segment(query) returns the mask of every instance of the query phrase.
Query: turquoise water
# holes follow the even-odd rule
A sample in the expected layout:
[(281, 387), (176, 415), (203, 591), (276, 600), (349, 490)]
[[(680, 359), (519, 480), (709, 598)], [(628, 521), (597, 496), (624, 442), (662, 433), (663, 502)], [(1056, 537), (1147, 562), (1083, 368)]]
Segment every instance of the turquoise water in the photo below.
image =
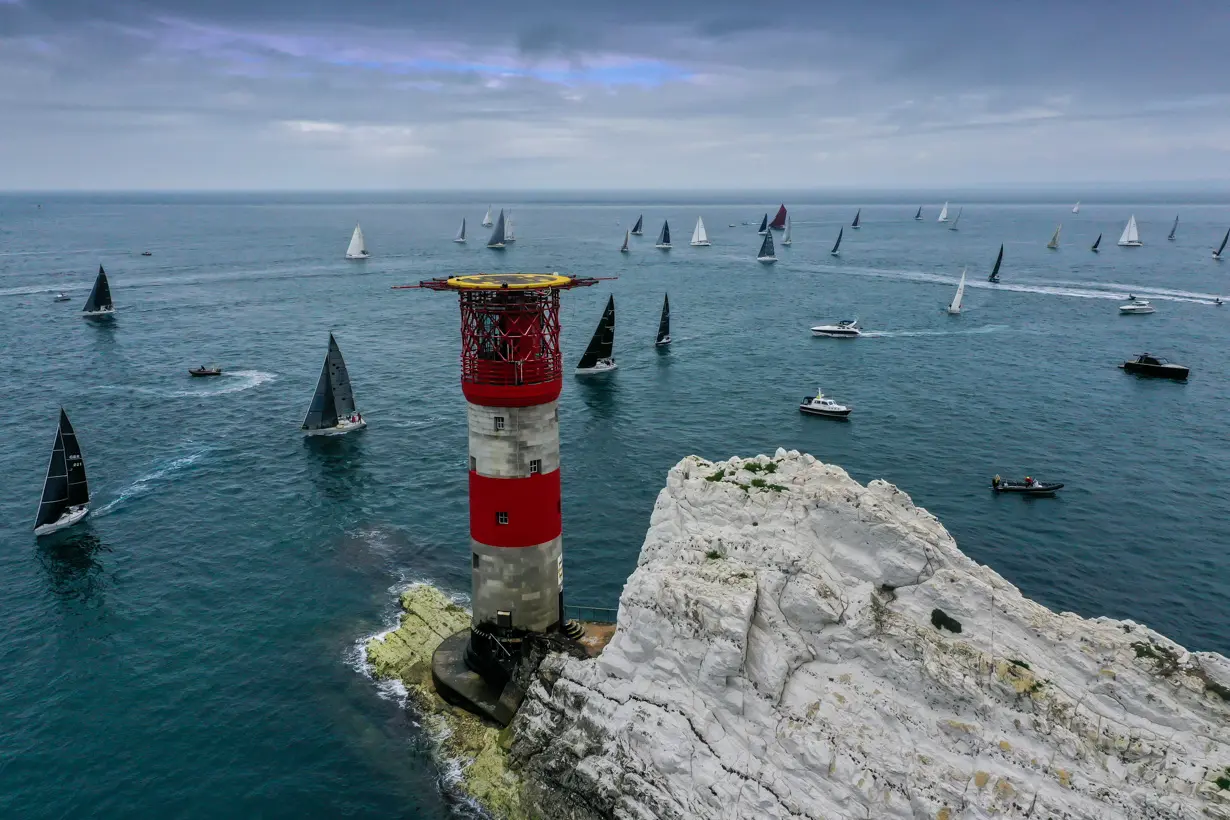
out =
[[(938, 202), (916, 223), (908, 197), (857, 203), (791, 202), (795, 244), (768, 270), (752, 260), (761, 240), (747, 225), (777, 201), (667, 204), (514, 202), (518, 244), (500, 256), (483, 248), (486, 200), (424, 204), (384, 197), (13, 197), (0, 199), (0, 302), (8, 316), (0, 347), (11, 422), (0, 446), (0, 713), (0, 816), (453, 816), (415, 721), (357, 670), (356, 643), (388, 624), (396, 585), (423, 578), (462, 593), (468, 585), (465, 410), (457, 381), (458, 315), (455, 297), (388, 287), (461, 270), (548, 270), (619, 279), (564, 295), (564, 350), (578, 359), (609, 292), (617, 298), (616, 373), (601, 380), (567, 378), (561, 405), (567, 591), (572, 601), (611, 607), (635, 562), (653, 501), (668, 468), (689, 452), (715, 458), (795, 447), (844, 466), (861, 482), (883, 476), (941, 518), (965, 551), (1052, 608), (1138, 619), (1195, 648), (1230, 652), (1225, 601), (1230, 589), (1230, 422), (1230, 307), (1213, 307), (1230, 274), (1208, 256), (1230, 221), (1230, 206), (1086, 201), (1074, 216), (1068, 202), (965, 202), (959, 233), (935, 224)], [(30, 532), (59, 404), (66, 406), (84, 448), (96, 511), (85, 526), (37, 544)], [(369, 429), (340, 440), (304, 440), (297, 432), (332, 331), (338, 336)], [(994, 472), (1062, 480), (1069, 486), (1053, 500), (992, 497), (986, 485)], [(1189, 384), (1137, 380), (1115, 364), (1144, 349), (1191, 366)], [(77, 316), (99, 262), (107, 267), (119, 315), (112, 327), (90, 325)], [(857, 409), (848, 425), (799, 416), (797, 401), (818, 386)], [(869, 333), (855, 342), (811, 338), (809, 326), (856, 315)], [(671, 293), (674, 345), (661, 355), (651, 347), (663, 293)], [(361, 221), (374, 258), (351, 264), (341, 258), (355, 220)], [(1129, 291), (1154, 301), (1156, 315), (1120, 317), (1115, 309)], [(963, 265), (971, 266), (963, 316), (943, 314)], [(1133, 212), (1146, 245), (1131, 251), (1113, 244)], [(219, 380), (189, 380), (186, 367), (215, 360), (229, 371)], [(863, 229), (846, 233), (839, 261), (827, 249), (861, 204)], [(620, 256), (622, 233), (643, 211), (647, 233)], [(695, 216), (703, 215), (714, 247), (687, 247)], [(669, 254), (651, 248), (663, 216), (678, 242)], [(1001, 241), (1007, 246), (1000, 287), (984, 283)], [(462, 215), (469, 219), (471, 243), (450, 242)], [(1057, 222), (1064, 224), (1060, 251), (1044, 249)], [(1164, 240), (1176, 212), (1182, 217), (1176, 242)], [(1087, 251), (1100, 230), (1104, 252)]]

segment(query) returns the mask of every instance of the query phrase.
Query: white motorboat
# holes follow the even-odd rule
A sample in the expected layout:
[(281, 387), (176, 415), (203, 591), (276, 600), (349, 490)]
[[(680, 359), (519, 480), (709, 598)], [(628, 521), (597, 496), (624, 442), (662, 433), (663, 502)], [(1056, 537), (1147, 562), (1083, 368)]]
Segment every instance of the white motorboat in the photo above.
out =
[(842, 320), (832, 325), (824, 325), (812, 327), (811, 332), (817, 336), (824, 336), (838, 338), (856, 338), (861, 335), (862, 331), (857, 322), (857, 318), (852, 320)]
[(799, 407), (800, 411), (805, 414), (833, 418), (846, 419), (849, 415), (852, 408), (838, 403), (832, 399), (823, 395), (819, 389), (814, 397), (805, 397)]
[(62, 292), (57, 292), (53, 299), (54, 302), (60, 302), (69, 301), (71, 297)]
[(1148, 314), (1156, 312), (1149, 302), (1142, 299), (1132, 298), (1129, 302), (1120, 306), (1119, 311), (1123, 314)]

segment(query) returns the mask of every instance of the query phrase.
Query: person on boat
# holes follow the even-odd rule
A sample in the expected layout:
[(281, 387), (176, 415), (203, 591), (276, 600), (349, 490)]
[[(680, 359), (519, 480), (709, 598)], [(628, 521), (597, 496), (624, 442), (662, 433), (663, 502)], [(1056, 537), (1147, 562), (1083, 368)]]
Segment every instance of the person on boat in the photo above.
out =
[(993, 488), (998, 488), (1001, 483), (1002, 479), (1001, 479), (1000, 475), (996, 474), (992, 480), (992, 484)]

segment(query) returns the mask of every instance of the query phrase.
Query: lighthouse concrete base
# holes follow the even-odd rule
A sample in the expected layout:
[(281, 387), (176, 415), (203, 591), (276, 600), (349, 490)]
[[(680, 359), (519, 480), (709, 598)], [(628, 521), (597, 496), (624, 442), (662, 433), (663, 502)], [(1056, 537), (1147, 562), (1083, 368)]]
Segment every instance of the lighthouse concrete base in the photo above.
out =
[(502, 688), (495, 687), (465, 664), (465, 654), (471, 631), (467, 629), (456, 633), (445, 639), (434, 652), (432, 658), (432, 680), (437, 692), (445, 701), (465, 709), (502, 726), (506, 726), (512, 719), (524, 696), (524, 692), (511, 684)]

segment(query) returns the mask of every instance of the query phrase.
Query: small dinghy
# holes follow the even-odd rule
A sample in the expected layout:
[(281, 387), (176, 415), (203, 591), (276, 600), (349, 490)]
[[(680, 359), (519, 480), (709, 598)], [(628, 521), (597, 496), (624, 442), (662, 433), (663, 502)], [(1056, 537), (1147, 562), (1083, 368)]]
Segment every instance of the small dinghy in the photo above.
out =
[(1028, 476), (1021, 482), (1006, 481), (997, 475), (992, 478), (991, 487), (996, 493), (1014, 493), (1030, 495), (1051, 495), (1064, 487), (1064, 483), (1048, 482), (1041, 482)]
[(189, 368), (188, 373), (193, 377), (205, 377), (218, 376), (222, 375), (222, 369), (215, 365), (202, 365), (195, 368)]
[(613, 347), (615, 324), (615, 309), (613, 295), (611, 295), (598, 325), (584, 353), (575, 370), (576, 375), (600, 374), (614, 370), (617, 366), (613, 356)]
[(89, 512), (89, 493), (83, 457), (74, 430), (65, 412), (61, 407), (58, 427), (48, 467), (34, 528), (35, 536), (42, 536), (73, 525), (83, 519)]
[(330, 332), (328, 349), (316, 389), (301, 428), (306, 435), (339, 435), (366, 427), (367, 423), (356, 409), (353, 393), (346, 366), (334, 337)]
[(1168, 362), (1166, 359), (1142, 353), (1134, 360), (1126, 361), (1119, 366), (1127, 372), (1140, 376), (1186, 380), (1189, 374), (1189, 368), (1184, 366)]
[(838, 419), (847, 419), (852, 408), (838, 403), (832, 399), (823, 395), (822, 390), (818, 390), (814, 397), (805, 397), (799, 407), (800, 411), (805, 414)]

